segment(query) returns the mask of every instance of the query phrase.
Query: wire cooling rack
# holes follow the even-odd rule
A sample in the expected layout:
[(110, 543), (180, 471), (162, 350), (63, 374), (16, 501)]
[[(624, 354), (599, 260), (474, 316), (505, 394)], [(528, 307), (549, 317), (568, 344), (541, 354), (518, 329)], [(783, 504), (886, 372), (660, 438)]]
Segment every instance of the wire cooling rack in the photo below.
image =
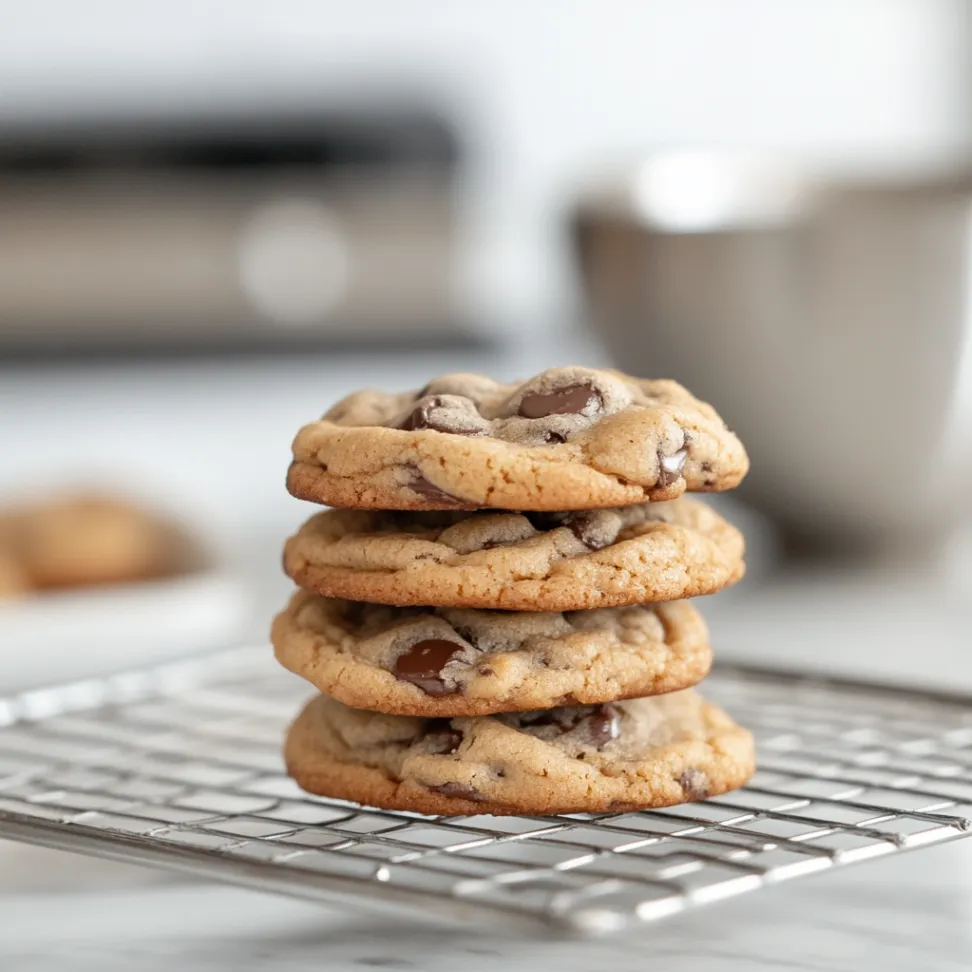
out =
[(409, 911), (419, 916), (481, 921), (488, 913), (524, 925), (557, 924), (584, 933), (611, 931), (802, 875), (961, 836), (972, 818), (972, 699), (719, 665), (705, 685), (707, 696), (725, 705), (757, 734), (760, 769), (749, 787), (721, 797), (664, 811), (552, 817), (438, 817), (372, 810), (303, 794), (284, 773), (279, 752), (284, 727), (308, 693), (306, 685), (275, 667), (266, 648), (239, 650), (148, 670), (22, 694), (0, 702), (0, 836), (91, 854), (189, 871), (244, 885), (350, 906)]

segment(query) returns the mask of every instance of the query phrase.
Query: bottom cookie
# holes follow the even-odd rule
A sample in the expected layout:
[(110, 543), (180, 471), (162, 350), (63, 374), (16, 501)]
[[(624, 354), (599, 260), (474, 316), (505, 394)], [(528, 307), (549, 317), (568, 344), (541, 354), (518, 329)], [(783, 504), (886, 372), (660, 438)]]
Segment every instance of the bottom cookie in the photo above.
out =
[(753, 738), (722, 711), (690, 689), (668, 695), (613, 703), (465, 718), (437, 719), (385, 715), (350, 708), (324, 695), (311, 701), (292, 725), (284, 748), (288, 770), (301, 787), (312, 793), (383, 808), (439, 815), (612, 812), (664, 807), (720, 794), (743, 785), (755, 769)]

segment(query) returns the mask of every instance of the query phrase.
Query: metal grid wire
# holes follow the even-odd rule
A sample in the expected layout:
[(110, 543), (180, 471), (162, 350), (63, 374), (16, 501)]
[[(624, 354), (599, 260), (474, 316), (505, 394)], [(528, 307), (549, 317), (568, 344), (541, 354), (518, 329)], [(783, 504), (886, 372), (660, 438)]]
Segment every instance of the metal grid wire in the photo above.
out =
[(706, 691), (756, 732), (761, 770), (744, 790), (666, 811), (551, 817), (440, 817), (362, 809), (349, 803), (306, 796), (284, 774), (279, 751), (284, 727), (308, 693), (306, 685), (274, 667), (266, 649), (241, 649), (199, 660), (0, 699), (0, 837), (185, 870), (259, 888), (348, 905), (403, 910), (428, 917), (481, 920), (487, 911), (521, 924), (555, 923), (585, 933), (611, 931), (804, 874), (961, 836), (972, 818), (972, 700), (723, 665), (706, 681)]

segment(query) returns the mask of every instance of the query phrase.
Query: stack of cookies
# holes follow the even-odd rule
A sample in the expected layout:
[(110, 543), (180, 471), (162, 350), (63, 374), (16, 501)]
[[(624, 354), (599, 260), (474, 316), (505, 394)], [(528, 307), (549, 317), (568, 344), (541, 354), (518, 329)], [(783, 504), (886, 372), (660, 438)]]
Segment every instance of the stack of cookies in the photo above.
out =
[(710, 669), (711, 651), (705, 622), (687, 598), (717, 591), (743, 576), (743, 537), (713, 510), (680, 494), (737, 486), (748, 467), (745, 449), (712, 408), (672, 381), (640, 380), (609, 370), (554, 368), (518, 384), (501, 384), (477, 374), (445, 374), (416, 393), (393, 394), (370, 390), (351, 395), (297, 434), (287, 488), (297, 497), (336, 507), (313, 515), (285, 545), (284, 568), (300, 588), (272, 626), (277, 660), (320, 690), (290, 729), (285, 752), (289, 773), (309, 792), (375, 806), (434, 814), (601, 812), (656, 807), (704, 798), (742, 785), (754, 770), (752, 736), (692, 689)]

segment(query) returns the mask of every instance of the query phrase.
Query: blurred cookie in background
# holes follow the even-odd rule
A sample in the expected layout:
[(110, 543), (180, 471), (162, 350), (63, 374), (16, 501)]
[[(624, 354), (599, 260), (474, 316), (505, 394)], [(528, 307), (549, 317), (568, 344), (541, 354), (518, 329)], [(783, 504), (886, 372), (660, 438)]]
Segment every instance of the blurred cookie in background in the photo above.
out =
[(0, 704), (6, 693), (106, 674), (231, 645), (241, 638), (253, 603), (235, 560), (201, 522), (159, 512), (110, 492), (79, 489), (74, 492), (0, 505), (0, 643), (6, 650), (0, 652)]
[(200, 569), (204, 555), (182, 527), (129, 501), (115, 497), (79, 494), (10, 508), (0, 514), (0, 597), (20, 595), (34, 591), (123, 584), (178, 575)]
[(19, 560), (12, 553), (0, 548), (0, 599), (17, 596), (27, 592), (30, 588), (30, 582)]

